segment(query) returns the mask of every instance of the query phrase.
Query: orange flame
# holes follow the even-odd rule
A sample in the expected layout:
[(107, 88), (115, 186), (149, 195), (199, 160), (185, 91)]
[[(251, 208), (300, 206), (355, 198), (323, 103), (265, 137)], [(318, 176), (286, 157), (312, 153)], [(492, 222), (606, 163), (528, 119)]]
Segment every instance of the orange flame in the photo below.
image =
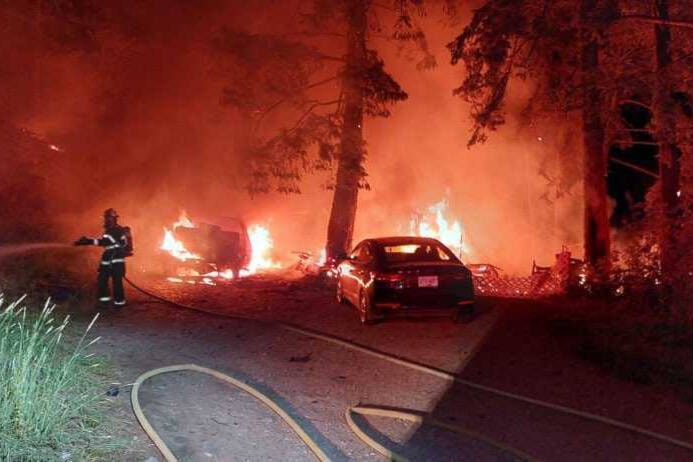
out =
[(428, 213), (421, 214), (410, 221), (410, 230), (411, 234), (423, 237), (431, 237), (437, 239), (447, 246), (457, 255), (464, 258), (468, 258), (471, 255), (472, 251), (466, 240), (464, 230), (459, 220), (450, 220), (445, 217), (448, 207), (447, 200), (444, 199), (439, 202), (434, 204), (428, 208)]
[(276, 269), (281, 268), (281, 264), (273, 260), (271, 255), (274, 245), (273, 240), (267, 227), (259, 225), (251, 225), (248, 229), (248, 233), (252, 249), (252, 253), (251, 260), (248, 266), (247, 274), (255, 274), (259, 270)]
[(168, 228), (164, 228), (164, 238), (160, 248), (165, 251), (169, 252), (172, 256), (182, 261), (193, 260), (199, 260), (201, 257), (187, 250), (182, 242), (176, 239), (174, 235), (175, 230), (180, 227), (191, 228), (195, 228), (195, 226), (186, 215), (185, 211), (182, 211), (177, 222), (175, 222), (170, 230)]
[[(248, 235), (251, 246), (251, 260), (247, 268), (240, 270), (240, 276), (255, 274), (261, 271), (281, 268), (281, 264), (273, 260), (272, 255), (274, 244), (268, 227), (260, 225), (251, 225), (248, 229)], [(167, 252), (180, 261), (201, 260), (202, 257), (189, 251), (180, 240), (175, 238), (175, 230), (181, 227), (188, 228), (194, 228), (198, 227), (188, 218), (185, 212), (181, 212), (179, 219), (171, 228), (164, 228), (164, 237), (160, 248)], [(201, 284), (214, 285), (213, 278), (230, 280), (235, 278), (231, 270), (213, 271), (203, 274), (199, 274), (194, 270), (179, 270), (178, 276), (201, 276)], [(179, 278), (167, 278), (171, 282), (182, 282), (195, 283), (191, 280), (184, 281)]]

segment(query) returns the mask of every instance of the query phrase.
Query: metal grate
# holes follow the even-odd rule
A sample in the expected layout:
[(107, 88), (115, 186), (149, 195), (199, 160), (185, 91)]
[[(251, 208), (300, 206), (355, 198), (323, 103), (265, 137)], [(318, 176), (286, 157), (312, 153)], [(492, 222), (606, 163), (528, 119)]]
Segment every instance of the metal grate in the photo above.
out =
[(556, 256), (556, 263), (550, 267), (541, 267), (533, 264), (532, 275), (521, 277), (516, 277), (503, 274), (501, 268), (488, 264), (468, 264), (468, 268), (472, 271), (476, 294), (501, 297), (522, 298), (531, 298), (562, 294), (566, 292), (569, 283), (571, 261), (570, 252), (564, 250)]

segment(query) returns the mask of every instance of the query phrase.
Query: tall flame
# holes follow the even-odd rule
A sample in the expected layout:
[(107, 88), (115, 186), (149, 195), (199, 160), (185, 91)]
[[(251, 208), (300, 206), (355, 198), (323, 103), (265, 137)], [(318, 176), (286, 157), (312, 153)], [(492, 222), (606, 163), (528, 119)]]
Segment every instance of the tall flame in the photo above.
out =
[(272, 260), (271, 254), (274, 244), (273, 240), (267, 227), (259, 225), (251, 225), (248, 229), (249, 239), (251, 243), (252, 253), (251, 260), (248, 266), (248, 270), (246, 274), (255, 274), (258, 270), (269, 269), (274, 269), (281, 268), (281, 264)]
[(459, 256), (464, 257), (468, 257), (471, 253), (471, 249), (466, 241), (464, 230), (459, 220), (450, 221), (445, 217), (448, 207), (447, 200), (444, 199), (439, 202), (432, 205), (428, 208), (428, 213), (418, 215), (410, 221), (410, 230), (411, 234), (423, 237), (427, 237), (436, 238), (448, 247)]
[(196, 226), (189, 218), (186, 213), (185, 211), (181, 211), (178, 221), (173, 224), (173, 228), (174, 230), (179, 227), (190, 228), (195, 228)]
[(164, 238), (160, 248), (168, 252), (173, 256), (181, 261), (194, 260), (199, 260), (201, 257), (187, 250), (182, 242), (176, 239), (174, 235), (174, 230), (180, 227), (191, 228), (195, 228), (195, 226), (191, 220), (186, 215), (185, 211), (182, 211), (177, 222), (174, 223), (172, 229), (164, 228)]

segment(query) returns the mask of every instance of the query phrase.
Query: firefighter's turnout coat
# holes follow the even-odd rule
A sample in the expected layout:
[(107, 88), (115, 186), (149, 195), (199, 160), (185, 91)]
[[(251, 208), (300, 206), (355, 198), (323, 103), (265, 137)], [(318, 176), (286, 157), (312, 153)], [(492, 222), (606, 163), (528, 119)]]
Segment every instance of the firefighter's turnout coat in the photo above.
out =
[(128, 234), (125, 228), (118, 225), (106, 228), (102, 237), (92, 239), (93, 245), (103, 247), (104, 249), (101, 259), (98, 271), (98, 298), (101, 303), (107, 303), (111, 301), (110, 292), (108, 284), (109, 277), (113, 281), (113, 303), (116, 305), (124, 305), (125, 301), (123, 285), (123, 278), (125, 275), (125, 259), (129, 245), (128, 240)]

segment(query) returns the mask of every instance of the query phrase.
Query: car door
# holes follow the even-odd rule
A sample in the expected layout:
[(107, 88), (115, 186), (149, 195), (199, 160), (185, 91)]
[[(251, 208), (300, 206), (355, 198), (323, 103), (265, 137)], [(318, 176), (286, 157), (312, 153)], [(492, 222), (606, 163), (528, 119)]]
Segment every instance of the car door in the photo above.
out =
[(352, 273), (355, 284), (353, 295), (358, 298), (361, 288), (369, 286), (370, 278), (374, 257), (371, 244), (368, 242), (364, 242), (359, 247), (352, 261)]
[(358, 293), (357, 290), (358, 286), (356, 270), (357, 270), (356, 265), (358, 258), (358, 254), (361, 252), (362, 242), (354, 248), (345, 261), (340, 264), (340, 279), (343, 293), (351, 302), (356, 298)]

